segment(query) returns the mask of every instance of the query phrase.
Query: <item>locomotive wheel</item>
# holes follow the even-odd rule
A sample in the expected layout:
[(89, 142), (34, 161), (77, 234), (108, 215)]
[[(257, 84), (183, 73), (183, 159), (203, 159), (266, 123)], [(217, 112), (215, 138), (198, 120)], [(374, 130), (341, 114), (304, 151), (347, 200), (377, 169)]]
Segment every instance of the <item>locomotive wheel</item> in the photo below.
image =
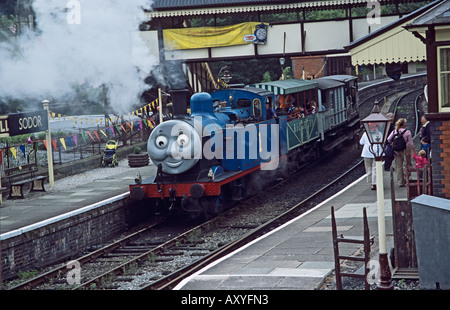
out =
[(215, 216), (221, 212), (225, 207), (225, 202), (224, 195), (222, 192), (219, 196), (209, 197), (205, 197), (201, 199), (201, 204), (206, 218), (210, 218)]
[(221, 191), (220, 195), (211, 197), (202, 197), (201, 202), (205, 215), (207, 218), (215, 216), (226, 209), (228, 205), (231, 200), (231, 190), (229, 184), (228, 184), (221, 187)]

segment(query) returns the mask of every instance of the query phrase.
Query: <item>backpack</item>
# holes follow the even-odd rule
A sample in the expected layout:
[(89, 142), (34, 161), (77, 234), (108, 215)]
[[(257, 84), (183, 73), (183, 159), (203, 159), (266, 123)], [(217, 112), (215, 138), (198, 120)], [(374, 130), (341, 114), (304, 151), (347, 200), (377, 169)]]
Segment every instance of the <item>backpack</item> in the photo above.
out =
[(394, 135), (392, 143), (392, 147), (394, 151), (402, 151), (406, 149), (406, 142), (404, 138), (403, 139), (403, 135), (406, 131), (405, 129), (404, 131), (400, 133), (399, 131)]

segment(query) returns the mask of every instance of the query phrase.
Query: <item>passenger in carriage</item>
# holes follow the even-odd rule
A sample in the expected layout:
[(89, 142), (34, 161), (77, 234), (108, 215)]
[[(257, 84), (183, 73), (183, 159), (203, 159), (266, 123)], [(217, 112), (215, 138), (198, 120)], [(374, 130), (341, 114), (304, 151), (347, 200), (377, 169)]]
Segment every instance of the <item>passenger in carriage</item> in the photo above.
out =
[(265, 103), (266, 109), (266, 118), (267, 120), (278, 117), (277, 116), (275, 110), (273, 109), (271, 100), (268, 98), (267, 98)]
[(311, 114), (315, 114), (317, 111), (317, 103), (313, 100), (312, 99), (310, 106), (311, 104)]
[(294, 97), (294, 96), (290, 95), (280, 95), (279, 97), (280, 109), (282, 109), (286, 111), (286, 112), (290, 110), (289, 109), (293, 107), (296, 101)]

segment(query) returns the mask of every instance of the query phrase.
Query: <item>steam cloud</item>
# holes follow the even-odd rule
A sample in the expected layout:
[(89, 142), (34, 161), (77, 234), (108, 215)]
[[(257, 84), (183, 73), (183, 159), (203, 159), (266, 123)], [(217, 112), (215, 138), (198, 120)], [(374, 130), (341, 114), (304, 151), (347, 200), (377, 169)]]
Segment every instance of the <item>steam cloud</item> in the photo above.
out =
[(148, 76), (157, 63), (157, 58), (148, 54), (148, 49), (140, 38), (138, 32), (139, 24), (147, 19), (142, 8), (150, 9), (151, 0), (33, 0), (33, 7), (38, 31), (23, 33), (16, 42), (19, 48), (15, 50), (3, 43), (0, 47), (0, 98), (13, 98), (17, 99), (32, 98), (41, 100), (51, 98), (64, 100), (64, 96), (73, 91), (73, 86), (87, 83), (91, 87), (99, 87), (103, 84), (108, 86), (111, 109), (118, 113), (131, 111), (130, 105), (138, 103), (139, 95), (148, 87), (143, 80)]

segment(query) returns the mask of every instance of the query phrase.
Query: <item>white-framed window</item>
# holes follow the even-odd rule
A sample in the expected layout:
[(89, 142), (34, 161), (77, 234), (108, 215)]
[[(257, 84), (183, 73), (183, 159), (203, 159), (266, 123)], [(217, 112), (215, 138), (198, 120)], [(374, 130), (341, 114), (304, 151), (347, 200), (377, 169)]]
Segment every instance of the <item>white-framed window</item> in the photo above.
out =
[(440, 112), (450, 112), (450, 46), (444, 46), (442, 47), (438, 47), (438, 87), (439, 109)]

